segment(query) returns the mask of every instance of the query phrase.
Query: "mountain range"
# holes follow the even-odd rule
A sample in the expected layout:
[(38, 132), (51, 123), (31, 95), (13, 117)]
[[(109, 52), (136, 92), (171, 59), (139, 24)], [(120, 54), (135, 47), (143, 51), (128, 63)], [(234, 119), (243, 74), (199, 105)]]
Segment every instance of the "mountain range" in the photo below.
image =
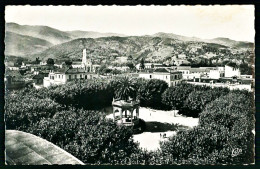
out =
[(140, 36), (127, 36), (122, 34), (112, 33), (102, 33), (90, 31), (63, 31), (46, 26), (37, 26), (21, 25), (14, 23), (6, 23), (5, 26), (6, 31), (5, 38), (5, 55), (19, 56), (34, 59), (32, 58), (39, 57), (47, 61), (47, 58), (62, 59), (69, 58), (75, 60), (81, 58), (83, 49), (86, 48), (89, 55), (91, 55), (94, 59), (99, 60), (107, 59), (111, 61), (115, 60), (115, 57), (133, 55), (134, 60), (143, 57), (150, 61), (161, 61), (170, 60), (179, 56), (185, 56), (184, 59), (188, 59), (204, 56), (204, 57), (211, 58), (219, 55), (219, 57), (226, 53), (233, 53), (232, 51), (243, 51), (247, 50), (252, 51), (254, 47), (254, 43), (231, 40), (227, 38), (203, 39), (193, 37), (189, 37), (168, 33), (160, 32), (152, 35)]

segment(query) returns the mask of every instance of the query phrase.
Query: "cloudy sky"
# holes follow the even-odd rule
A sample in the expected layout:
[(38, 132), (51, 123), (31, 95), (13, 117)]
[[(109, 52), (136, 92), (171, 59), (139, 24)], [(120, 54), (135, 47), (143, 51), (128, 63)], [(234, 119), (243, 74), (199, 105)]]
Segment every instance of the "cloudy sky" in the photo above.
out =
[(254, 41), (255, 32), (254, 27), (254, 5), (237, 5), (221, 6), (216, 6), (6, 6), (5, 16), (6, 22), (13, 22), (24, 25), (44, 25), (59, 29), (64, 31), (77, 30), (104, 32), (122, 33), (128, 35), (148, 35), (160, 32), (172, 33), (192, 37), (192, 36), (207, 39), (219, 37), (225, 37), (236, 40), (255, 42)]

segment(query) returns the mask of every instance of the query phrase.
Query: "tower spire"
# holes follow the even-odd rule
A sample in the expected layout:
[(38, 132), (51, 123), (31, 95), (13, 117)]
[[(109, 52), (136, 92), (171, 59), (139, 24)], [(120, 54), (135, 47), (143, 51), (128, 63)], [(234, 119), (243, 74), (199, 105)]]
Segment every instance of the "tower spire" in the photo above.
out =
[(86, 66), (87, 62), (86, 53), (86, 49), (83, 49), (83, 53), (82, 62), (82, 66)]

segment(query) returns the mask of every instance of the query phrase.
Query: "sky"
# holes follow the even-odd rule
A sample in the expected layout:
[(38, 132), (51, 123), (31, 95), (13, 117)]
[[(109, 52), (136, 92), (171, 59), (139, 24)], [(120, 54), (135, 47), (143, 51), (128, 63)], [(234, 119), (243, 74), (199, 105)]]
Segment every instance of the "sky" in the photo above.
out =
[(193, 37), (197, 37), (205, 39), (210, 39), (218, 37), (226, 37), (234, 40), (254, 42), (255, 31), (254, 28), (254, 5), (228, 5), (222, 6), (218, 5), (210, 6), (154, 6), (99, 6), (6, 6), (5, 15), (6, 22), (14, 22), (23, 25), (43, 25), (52, 27), (63, 31), (80, 30), (86, 31), (109, 32), (131, 35), (150, 35), (159, 32), (172, 33), (185, 36)]

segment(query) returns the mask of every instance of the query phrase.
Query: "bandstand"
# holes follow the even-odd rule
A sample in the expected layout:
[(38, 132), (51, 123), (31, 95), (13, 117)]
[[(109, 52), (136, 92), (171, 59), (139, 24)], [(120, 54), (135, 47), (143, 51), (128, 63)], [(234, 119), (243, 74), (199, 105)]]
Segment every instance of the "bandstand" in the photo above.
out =
[(118, 99), (113, 99), (112, 105), (113, 107), (113, 121), (120, 125), (130, 126), (134, 126), (138, 124), (139, 124), (139, 108), (140, 102), (137, 100), (131, 100), (127, 101)]

